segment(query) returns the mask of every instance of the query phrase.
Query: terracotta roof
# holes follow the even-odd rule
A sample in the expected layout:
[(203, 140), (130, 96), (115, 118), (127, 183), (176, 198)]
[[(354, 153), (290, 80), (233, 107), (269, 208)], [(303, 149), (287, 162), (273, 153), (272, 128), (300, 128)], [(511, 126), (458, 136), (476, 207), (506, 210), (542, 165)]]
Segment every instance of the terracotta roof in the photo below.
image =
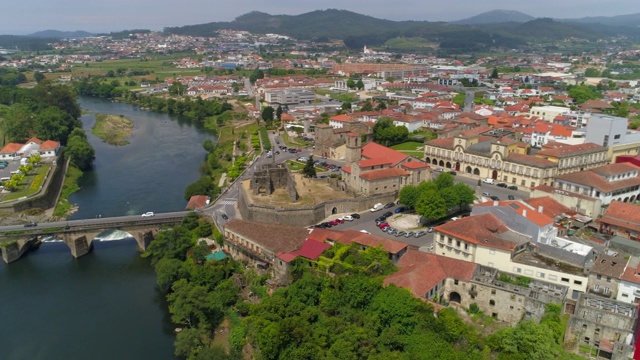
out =
[(59, 146), (60, 148), (60, 143), (56, 141), (51, 140), (47, 140), (43, 142), (42, 142), (39, 148), (39, 150), (53, 150), (58, 148)]
[(613, 108), (613, 106), (605, 101), (603, 100), (597, 99), (593, 99), (587, 101), (581, 105), (580, 106), (581, 109), (609, 109)]
[(275, 253), (281, 253), (290, 252), (299, 248), (305, 240), (309, 234), (309, 230), (304, 227), (300, 227), (277, 224), (255, 222), (235, 219), (225, 224), (224, 228), (251, 240), (269, 250)]
[(413, 160), (415, 161), (407, 161), (402, 163), (401, 166), (406, 168), (409, 169), (416, 169), (425, 168), (429, 167), (429, 165), (421, 161), (417, 161)]
[(7, 143), (0, 151), (0, 153), (14, 153), (18, 151), (22, 148), (23, 144), (13, 143)]
[(536, 156), (545, 157), (557, 157), (559, 158), (591, 153), (605, 151), (607, 150), (607, 148), (597, 144), (593, 143), (588, 143), (573, 145), (556, 145), (559, 143), (555, 143), (551, 145), (558, 147), (552, 148), (544, 149), (536, 153)]
[(193, 195), (189, 200), (188, 205), (187, 203), (186, 209), (191, 210), (200, 209), (205, 207), (210, 199), (210, 197), (206, 195)]
[(363, 180), (371, 181), (389, 178), (393, 177), (404, 176), (410, 175), (410, 173), (404, 170), (397, 168), (386, 168), (384, 169), (380, 169), (368, 171), (360, 174), (360, 178), (365, 179)]
[(354, 243), (370, 247), (381, 247), (386, 252), (392, 254), (396, 254), (409, 246), (404, 243), (374, 235), (368, 234), (353, 230), (341, 231), (322, 229), (317, 228), (312, 230), (309, 236), (312, 239), (319, 241), (325, 241), (329, 240), (339, 242), (346, 245), (350, 245)]
[(369, 159), (378, 159), (383, 158), (387, 160), (394, 166), (396, 165), (408, 157), (408, 155), (381, 145), (374, 142), (370, 142), (362, 147), (362, 157)]
[(342, 115), (337, 115), (330, 118), (330, 121), (340, 121), (342, 122), (347, 121), (351, 121), (354, 119), (348, 115), (344, 114), (340, 114)]
[(366, 159), (358, 161), (358, 164), (361, 168), (366, 167), (376, 166), (383, 165), (391, 165), (391, 161), (385, 158), (374, 158), (372, 159)]
[(474, 205), (477, 206), (496, 206), (500, 206), (505, 209), (512, 211), (526, 218), (540, 227), (548, 225), (554, 222), (553, 217), (548, 216), (543, 213), (538, 212), (537, 208), (532, 209), (528, 203), (517, 200), (510, 200), (508, 201), (489, 201), (482, 203)]
[(591, 170), (587, 170), (559, 175), (556, 177), (556, 181), (561, 180), (582, 185), (593, 188), (605, 193), (640, 185), (640, 176), (631, 177), (619, 180), (609, 182), (604, 178)]
[(620, 163), (608, 164), (595, 168), (589, 170), (601, 176), (615, 175), (625, 173), (631, 171), (636, 171), (640, 170), (640, 167), (627, 162), (625, 163)]
[(398, 287), (409, 289), (414, 297), (421, 298), (425, 298), (426, 294), (433, 288), (447, 278), (452, 278), (464, 281), (470, 281), (478, 265), (474, 263), (414, 250), (409, 249), (398, 262), (398, 266), (400, 270), (384, 279), (384, 285), (387, 286), (392, 284)]
[(542, 197), (530, 198), (523, 200), (528, 204), (536, 209), (543, 208), (543, 214), (544, 214), (552, 218), (556, 216), (560, 216), (563, 214), (570, 216), (577, 214), (576, 212), (560, 203), (552, 198), (548, 196)]
[(603, 216), (597, 222), (608, 224), (627, 229), (636, 231), (640, 231), (640, 214), (639, 207), (635, 205), (618, 201), (612, 201), (607, 208)]
[(476, 215), (462, 218), (452, 222), (448, 222), (435, 228), (436, 231), (481, 246), (509, 251), (513, 250), (517, 244), (499, 237), (498, 235), (505, 233), (509, 230), (497, 217), (490, 213)]
[(544, 158), (528, 155), (516, 153), (510, 153), (505, 159), (505, 161), (541, 168), (552, 168), (556, 167), (556, 163), (553, 162)]
[(345, 167), (341, 168), (342, 170), (343, 171), (347, 173), (351, 173), (352, 170), (351, 167)]
[(321, 241), (311, 239), (307, 239), (298, 250), (291, 252), (287, 253), (283, 253), (277, 254), (277, 257), (286, 262), (290, 262), (299, 256), (312, 260), (317, 260), (322, 253), (332, 245), (325, 243)]
[(621, 280), (627, 281), (636, 284), (640, 284), (640, 259), (636, 256), (632, 256), (629, 260), (622, 275), (620, 276)]
[(31, 142), (38, 144), (42, 144), (43, 142), (43, 141), (35, 137), (33, 137), (31, 138), (24, 143), (27, 144)]
[(440, 138), (428, 141), (424, 144), (427, 145), (442, 148), (449, 149), (453, 149), (454, 145), (454, 141), (455, 139), (451, 137), (447, 138)]

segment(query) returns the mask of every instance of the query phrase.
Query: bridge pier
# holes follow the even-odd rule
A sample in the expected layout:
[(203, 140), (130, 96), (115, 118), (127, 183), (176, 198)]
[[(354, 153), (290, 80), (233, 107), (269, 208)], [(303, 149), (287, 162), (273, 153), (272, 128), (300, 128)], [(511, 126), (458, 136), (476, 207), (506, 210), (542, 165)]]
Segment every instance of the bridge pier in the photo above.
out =
[(92, 247), (92, 239), (88, 239), (87, 236), (83, 236), (76, 238), (65, 239), (65, 243), (70, 247), (71, 253), (74, 258), (78, 258), (90, 252)]
[(136, 241), (138, 246), (138, 249), (142, 252), (146, 251), (147, 248), (151, 241), (153, 240), (155, 233), (154, 231), (139, 231), (134, 234), (132, 234)]
[(2, 254), (3, 261), (8, 264), (17, 260), (32, 248), (38, 245), (39, 241), (40, 240), (36, 237), (30, 239), (11, 241), (13, 242), (6, 242), (0, 245), (0, 250)]

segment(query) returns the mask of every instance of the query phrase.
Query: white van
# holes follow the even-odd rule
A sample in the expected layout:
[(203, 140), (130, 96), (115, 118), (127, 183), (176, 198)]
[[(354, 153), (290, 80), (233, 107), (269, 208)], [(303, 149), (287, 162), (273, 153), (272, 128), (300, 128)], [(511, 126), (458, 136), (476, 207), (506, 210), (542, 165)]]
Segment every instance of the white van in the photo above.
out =
[(383, 209), (384, 205), (382, 203), (378, 203), (374, 205), (370, 210), (372, 212), (373, 212)]
[(10, 177), (1, 177), (0, 180), (0, 182), (9, 181), (10, 179)]
[(486, 178), (485, 180), (484, 178), (482, 182), (488, 184), (494, 184), (495, 182), (495, 180), (491, 178)]

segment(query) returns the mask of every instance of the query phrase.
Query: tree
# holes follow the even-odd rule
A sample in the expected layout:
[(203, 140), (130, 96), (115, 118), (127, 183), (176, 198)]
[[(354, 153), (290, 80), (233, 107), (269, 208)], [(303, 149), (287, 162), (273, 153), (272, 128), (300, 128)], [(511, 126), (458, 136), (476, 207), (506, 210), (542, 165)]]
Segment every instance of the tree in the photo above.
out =
[(33, 166), (29, 164), (30, 165), (22, 165), (19, 167), (19, 171), (23, 174), (28, 174), (33, 171)]
[(453, 175), (445, 172), (441, 172), (434, 180), (434, 183), (439, 190), (443, 190), (447, 188), (452, 187), (454, 184), (454, 179)]
[(174, 81), (173, 83), (168, 89), (169, 94), (174, 95), (181, 96), (185, 94), (186, 87), (181, 83), (178, 81)]
[(2, 121), (2, 126), (4, 134), (8, 142), (23, 142), (30, 138), (33, 134), (34, 122), (33, 112), (25, 105), (21, 103), (17, 103), (10, 107), (4, 114), (4, 121)]
[(373, 111), (373, 107), (372, 103), (368, 100), (361, 106), (361, 111)]
[(409, 207), (414, 208), (420, 196), (420, 189), (416, 186), (410, 185), (406, 185), (400, 190), (399, 195), (399, 202), (404, 205)]
[(356, 82), (352, 79), (348, 79), (346, 83), (346, 86), (350, 89), (352, 89), (356, 87)]
[(89, 143), (83, 130), (79, 128), (75, 128), (71, 133), (69, 137), (65, 151), (65, 154), (71, 159), (71, 163), (79, 169), (84, 171), (91, 168), (95, 159), (95, 151)]
[(174, 353), (178, 356), (191, 359), (197, 356), (202, 350), (206, 351), (211, 340), (210, 337), (210, 331), (204, 325), (196, 328), (185, 328), (177, 334), (174, 344), (175, 349)]
[(431, 220), (435, 220), (443, 218), (447, 215), (447, 207), (445, 201), (436, 190), (430, 190), (422, 193), (415, 207), (416, 211), (418, 214)]
[(213, 197), (217, 194), (219, 190), (215, 184), (210, 176), (205, 176), (201, 177), (193, 183), (189, 184), (185, 189), (184, 194), (184, 200), (190, 200), (191, 196), (198, 195), (207, 195)]
[(41, 159), (41, 155), (40, 154), (36, 154), (31, 156), (28, 158), (28, 163), (34, 167), (38, 165)]
[(595, 68), (591, 68), (591, 67), (585, 70), (584, 76), (587, 77), (599, 77), (601, 76), (601, 72)]
[(364, 84), (362, 80), (363, 79), (358, 79), (357, 83), (355, 85), (356, 88), (360, 90), (363, 90), (364, 88)]
[(281, 117), (283, 112), (282, 106), (280, 105), (279, 104), (276, 110), (276, 117), (278, 121), (281, 121)]
[(170, 289), (173, 283), (180, 279), (187, 278), (189, 275), (189, 273), (185, 267), (183, 262), (178, 259), (168, 258), (163, 258), (158, 261), (154, 267), (156, 275), (156, 280), (159, 287), (164, 291), (166, 291)]
[(351, 110), (352, 106), (352, 103), (350, 102), (343, 102), (341, 106), (341, 109), (344, 110), (348, 111)]
[(75, 125), (75, 119), (71, 118), (67, 113), (56, 107), (50, 106), (38, 113), (34, 120), (34, 125), (36, 133), (40, 138), (58, 141), (64, 144), (67, 142), (67, 137), (70, 131), (70, 126), (72, 129)]
[(33, 75), (36, 82), (36, 83), (40, 83), (41, 81), (45, 79), (45, 75), (42, 72), (38, 71), (34, 71)]
[(490, 76), (491, 79), (495, 79), (499, 78), (499, 74), (497, 68), (494, 68)]
[(577, 104), (581, 104), (589, 100), (595, 99), (602, 98), (602, 95), (596, 91), (595, 86), (582, 84), (568, 87), (568, 94)]
[(265, 106), (267, 107), (264, 107), (261, 113), (261, 117), (264, 121), (268, 123), (273, 121), (274, 119), (274, 111), (273, 107), (269, 106)]
[(474, 190), (467, 185), (463, 183), (455, 183), (452, 188), (454, 192), (455, 192), (459, 202), (460, 209), (462, 209), (462, 206), (467, 205), (473, 204), (475, 200), (475, 194)]
[(166, 231), (158, 232), (141, 257), (152, 257), (151, 263), (154, 265), (164, 258), (175, 259), (185, 261), (187, 252), (194, 244), (190, 232), (182, 226), (179, 226)]
[(302, 168), (302, 173), (307, 177), (315, 177), (316, 175), (316, 171), (313, 156), (310, 156), (307, 161), (303, 169)]

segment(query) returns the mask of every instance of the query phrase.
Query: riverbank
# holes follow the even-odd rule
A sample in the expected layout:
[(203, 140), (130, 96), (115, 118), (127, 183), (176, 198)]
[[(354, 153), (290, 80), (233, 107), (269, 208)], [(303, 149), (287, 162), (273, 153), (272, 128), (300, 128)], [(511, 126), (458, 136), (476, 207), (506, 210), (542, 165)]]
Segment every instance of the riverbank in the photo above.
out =
[(122, 115), (119, 116), (110, 114), (95, 114), (96, 121), (92, 129), (92, 134), (104, 141), (106, 143), (117, 146), (124, 146), (130, 143), (126, 140), (133, 132), (134, 124), (132, 120), (126, 118)]

